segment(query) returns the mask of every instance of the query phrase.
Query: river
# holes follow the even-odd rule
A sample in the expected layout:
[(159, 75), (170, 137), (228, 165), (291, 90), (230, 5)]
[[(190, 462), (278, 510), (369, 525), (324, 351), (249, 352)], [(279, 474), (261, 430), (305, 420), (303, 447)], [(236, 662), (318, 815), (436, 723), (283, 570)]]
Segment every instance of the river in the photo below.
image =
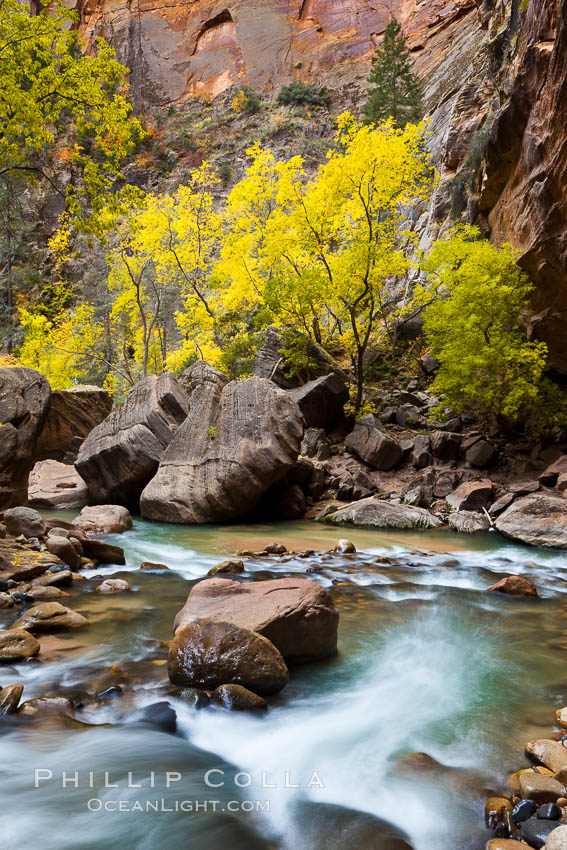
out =
[[(5, 722), (0, 728), (1, 845), (25, 850), (204, 849), (367, 850), (391, 848), (376, 817), (402, 828), (415, 850), (481, 850), (489, 834), (482, 828), (486, 793), (505, 789), (507, 772), (522, 766), (525, 740), (550, 733), (554, 710), (567, 702), (566, 629), (567, 556), (515, 545), (494, 533), (467, 537), (448, 532), (384, 533), (348, 529), (345, 535), (357, 545), (358, 555), (248, 561), (245, 579), (306, 574), (329, 588), (340, 614), (339, 655), (328, 662), (292, 669), (289, 683), (262, 717), (196, 708), (171, 693), (162, 642), (170, 638), (173, 618), (194, 582), (228, 554), (243, 548), (256, 550), (276, 540), (294, 549), (330, 550), (342, 532), (309, 522), (214, 528), (175, 527), (136, 521), (133, 531), (106, 538), (126, 548), (126, 568), (101, 567), (95, 574), (127, 576), (134, 592), (106, 596), (95, 593), (94, 571), (74, 584), (67, 604), (90, 619), (89, 629), (43, 638), (40, 660), (2, 669), (1, 685), (24, 682), (24, 698), (63, 693), (84, 704), (75, 721)], [(527, 575), (536, 583), (541, 599), (520, 599), (485, 593), (488, 586), (509, 573)], [(166, 698), (177, 711), (178, 735), (171, 735), (140, 722), (144, 707)], [(121, 698), (93, 702), (91, 696), (116, 681), (124, 684)], [(137, 570), (142, 560), (167, 564), (168, 572), (148, 573)], [(2, 610), (3, 628), (14, 618)]]

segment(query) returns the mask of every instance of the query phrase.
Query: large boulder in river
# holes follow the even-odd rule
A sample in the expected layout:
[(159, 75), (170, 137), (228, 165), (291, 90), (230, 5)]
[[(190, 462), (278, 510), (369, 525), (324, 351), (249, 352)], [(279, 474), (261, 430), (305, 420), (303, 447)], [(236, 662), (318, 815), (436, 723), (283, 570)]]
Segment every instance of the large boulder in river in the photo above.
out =
[(429, 511), (425, 509), (404, 504), (394, 503), (373, 496), (352, 503), (343, 508), (332, 513), (328, 513), (321, 518), (323, 522), (339, 525), (379, 528), (412, 529), (426, 529), (440, 526), (442, 522)]
[(1, 367), (0, 372), (0, 511), (13, 506), (26, 504), (28, 493), (28, 478), (34, 463), (37, 439), (47, 415), (51, 394), (50, 386), (44, 376), (34, 370), (21, 367)]
[(62, 463), (56, 460), (43, 460), (35, 464), (29, 478), (28, 495), (28, 501), (31, 506), (39, 508), (60, 509), (79, 509), (88, 504), (89, 494), (87, 486), (73, 465)]
[(287, 578), (258, 582), (245, 583), (223, 578), (213, 578), (199, 581), (193, 588), (184, 606), (177, 614), (174, 623), (176, 632), (194, 620), (202, 617), (213, 620), (233, 623), (237, 626), (259, 633), (270, 640), (288, 661), (297, 663), (320, 659), (336, 654), (337, 646), (338, 613), (328, 592), (316, 582), (305, 579)]
[(168, 674), (172, 683), (184, 687), (195, 687), (210, 690), (224, 684), (236, 684), (260, 694), (275, 694), (287, 684), (288, 672), (283, 657), (274, 644), (259, 634), (229, 622), (200, 618), (191, 621), (178, 630), (170, 643), (168, 657)]
[(40, 644), (34, 636), (24, 629), (11, 628), (6, 630), (0, 630), (0, 663), (11, 663), (21, 661), (34, 656), (38, 654), (40, 650)]
[(111, 503), (137, 508), (140, 493), (156, 472), (164, 452), (178, 428), (187, 415), (188, 405), (187, 395), (169, 372), (159, 376), (149, 375), (130, 390), (122, 406), (116, 409), (99, 425), (92, 430), (81, 448), (75, 465), (82, 478), (86, 481), (92, 500), (97, 503)]
[(2, 516), (2, 521), (9, 535), (15, 538), (23, 535), (26, 538), (42, 538), (46, 533), (46, 526), (41, 516), (37, 510), (29, 507), (14, 507), (5, 511)]
[[(264, 343), (257, 353), (253, 366), (253, 376), (270, 379), (278, 386), (285, 389), (291, 389), (328, 374), (335, 373), (345, 378), (344, 373), (338, 364), (322, 347), (306, 336), (298, 332), (292, 332), (288, 338), (284, 338), (281, 332), (274, 327), (268, 327)], [(304, 354), (305, 366), (298, 366), (295, 362), (292, 370), (289, 353), (291, 346)]]
[(498, 517), (495, 524), (498, 531), (506, 536), (531, 545), (567, 549), (567, 500), (559, 496), (543, 494), (532, 494), (518, 499)]
[(306, 426), (310, 428), (323, 428), (330, 431), (343, 416), (343, 408), (349, 398), (349, 392), (345, 378), (339, 374), (334, 372), (309, 382), (300, 387), (290, 391), (291, 397), (295, 400), (304, 416)]
[(111, 533), (121, 533), (132, 528), (132, 518), (128, 510), (124, 507), (120, 505), (108, 505), (88, 506), (83, 508), (78, 516), (73, 521), (72, 525), (84, 532), (96, 534)]
[(70, 389), (53, 391), (51, 401), (45, 422), (38, 438), (35, 457), (38, 461), (50, 459), (72, 462), (75, 458), (80, 446), (89, 433), (109, 415), (112, 409), (112, 401), (108, 392), (100, 387), (87, 385), (79, 385)]
[(403, 456), (403, 450), (400, 444), (393, 437), (386, 433), (377, 417), (370, 414), (361, 418), (357, 421), (353, 430), (347, 437), (345, 441), (345, 448), (354, 453), (360, 458), (374, 468), (381, 470), (389, 470), (399, 463)]
[(88, 620), (82, 615), (62, 605), (57, 601), (41, 603), (28, 609), (13, 623), (11, 628), (25, 630), (31, 632), (46, 632), (77, 629), (88, 626)]
[(303, 433), (303, 417), (297, 405), (290, 396), (265, 378), (254, 378), (224, 384), (215, 372), (197, 363), (195, 386), (191, 395), (190, 413), (166, 451), (155, 476), (142, 493), (140, 508), (143, 517), (159, 521), (193, 524), (223, 522), (238, 518), (255, 508), (272, 485), (281, 480), (296, 463)]

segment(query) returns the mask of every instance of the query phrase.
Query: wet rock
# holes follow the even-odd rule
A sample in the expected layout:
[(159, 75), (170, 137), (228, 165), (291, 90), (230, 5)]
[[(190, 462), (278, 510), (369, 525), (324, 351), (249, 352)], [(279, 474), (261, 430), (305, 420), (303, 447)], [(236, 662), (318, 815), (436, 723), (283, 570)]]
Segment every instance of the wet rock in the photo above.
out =
[(208, 707), (210, 703), (210, 696), (204, 691), (194, 688), (180, 688), (173, 694), (197, 710)]
[(76, 469), (86, 482), (93, 500), (98, 503), (113, 503), (137, 508), (140, 493), (156, 472), (160, 461), (175, 432), (187, 415), (188, 400), (185, 392), (169, 372), (159, 376), (149, 375), (130, 390), (123, 404), (112, 411), (108, 417), (91, 431), (82, 446), (76, 461)]
[(347, 437), (345, 441), (345, 448), (354, 453), (364, 461), (376, 469), (383, 470), (389, 470), (398, 464), (403, 456), (403, 451), (398, 441), (386, 433), (382, 428), (378, 419), (372, 415), (368, 415), (357, 420), (354, 429)]
[(32, 586), (53, 587), (70, 587), (73, 582), (73, 575), (71, 571), (67, 569), (62, 569), (52, 572), (48, 572), (44, 575), (33, 579)]
[(13, 684), (0, 689), (0, 716), (10, 715), (16, 713), (20, 699), (24, 689), (24, 684)]
[(73, 522), (73, 526), (84, 532), (96, 534), (113, 533), (121, 533), (132, 528), (132, 518), (129, 511), (125, 507), (118, 505), (104, 504), (106, 505), (87, 506), (82, 509), (79, 515)]
[(55, 555), (70, 567), (71, 571), (79, 569), (81, 562), (81, 557), (73, 545), (70, 539), (50, 534), (47, 539), (46, 544), (46, 550)]
[[(205, 618), (232, 623), (244, 629), (259, 633), (273, 643), (287, 660), (297, 662), (316, 660), (336, 654), (337, 642), (338, 613), (328, 592), (317, 583), (306, 579), (285, 578), (251, 583), (243, 583), (228, 579), (213, 578), (198, 582), (193, 588), (184, 606), (175, 618), (174, 627), (176, 631), (197, 618)], [(226, 679), (217, 684), (227, 683)]]
[(567, 548), (567, 500), (558, 496), (543, 494), (533, 494), (518, 499), (496, 519), (496, 529), (506, 536), (533, 545), (537, 545), (545, 547)]
[(34, 632), (39, 632), (76, 629), (88, 626), (88, 620), (80, 614), (56, 602), (46, 602), (35, 606), (29, 609), (13, 623), (12, 629), (22, 629)]
[(96, 587), (95, 591), (103, 594), (125, 592), (131, 590), (129, 583), (124, 579), (116, 579), (108, 578)]
[(143, 492), (140, 504), (142, 515), (146, 518), (160, 521), (193, 524), (228, 521), (241, 517), (257, 507), (270, 487), (283, 479), (296, 463), (303, 434), (303, 416), (293, 399), (267, 379), (253, 378), (223, 384), (200, 363), (191, 368), (195, 383), (191, 398), (190, 412), (166, 451), (155, 476)]
[(48, 715), (62, 715), (74, 717), (74, 707), (71, 699), (63, 696), (46, 696), (28, 700), (21, 705), (18, 711), (18, 715), (32, 717)]
[(323, 428), (329, 431), (340, 421), (344, 414), (343, 408), (349, 398), (349, 392), (345, 377), (335, 372), (318, 378), (290, 391), (290, 395), (298, 405), (304, 417), (307, 428)]
[(407, 529), (414, 528), (419, 528), (423, 529), (440, 526), (442, 522), (426, 509), (407, 505), (397, 504), (373, 496), (356, 502), (324, 517), (323, 521), (331, 524), (342, 525), (352, 525), (362, 527)]
[(95, 695), (96, 699), (105, 701), (117, 699), (123, 696), (123, 688), (119, 685), (113, 685), (100, 692)]
[(562, 727), (567, 728), (567, 707), (557, 710), (555, 715), (558, 722)]
[(265, 546), (264, 550), (267, 554), (274, 555), (282, 555), (287, 553), (287, 547), (280, 543), (275, 542), (269, 544)]
[(527, 799), (521, 800), (513, 808), (511, 817), (512, 821), (515, 825), (519, 825), (537, 813), (537, 804), (532, 800)]
[(25, 593), (32, 600), (32, 604), (35, 602), (51, 601), (69, 597), (70, 595), (56, 586), (41, 586), (33, 587), (33, 586)]
[(553, 487), (557, 482), (560, 475), (567, 473), (567, 455), (562, 455), (547, 467), (538, 477), (539, 483), (547, 487)]
[(160, 572), (167, 571), (170, 569), (166, 565), (158, 563), (150, 562), (143, 562), (140, 566), (140, 571), (155, 572)]
[(356, 553), (356, 547), (352, 541), (345, 539), (340, 539), (334, 551), (343, 554), (349, 554)]
[(284, 687), (288, 678), (287, 668), (281, 654), (269, 640), (254, 632), (231, 623), (202, 618), (194, 619), (177, 630), (169, 648), (168, 661), (168, 674), (174, 685), (213, 689), (223, 684), (239, 684), (259, 694), (275, 694)]
[(440, 430), (435, 430), (431, 436), (431, 450), (434, 457), (443, 461), (451, 461), (456, 459), (459, 453), (461, 444), (461, 437), (459, 434)]
[(538, 818), (543, 819), (553, 820), (558, 821), (562, 816), (563, 812), (559, 805), (551, 802), (542, 805), (539, 809), (537, 814)]
[(13, 607), (15, 605), (15, 601), (9, 593), (5, 592), (0, 592), (0, 609), (4, 609)]
[(491, 523), (488, 517), (482, 513), (474, 511), (463, 510), (450, 513), (448, 519), (449, 526), (454, 530), (461, 533), (468, 533), (487, 532), (491, 527)]
[(567, 850), (567, 825), (559, 825), (548, 836), (545, 846), (545, 850)]
[(290, 817), (302, 841), (296, 845), (308, 848), (325, 848), (325, 850), (368, 850), (412, 850), (412, 846), (406, 834), (399, 828), (388, 822), (368, 813), (357, 811), (335, 804), (308, 802), (301, 801), (294, 804), (290, 812)]
[(28, 485), (28, 478), (34, 463), (36, 444), (47, 414), (51, 395), (50, 387), (45, 377), (35, 370), (21, 367), (1, 367), (0, 372), (0, 511), (18, 505), (25, 505), (27, 501)]
[(530, 845), (522, 841), (518, 841), (513, 839), (499, 838), (494, 838), (487, 842), (485, 850), (529, 850)]
[(9, 509), (4, 512), (2, 519), (9, 535), (18, 538), (21, 534), (25, 538), (43, 537), (46, 533), (46, 527), (40, 514), (32, 508), (26, 507), (15, 507)]
[(556, 773), (562, 769), (567, 767), (567, 748), (561, 743), (556, 741), (545, 739), (537, 739), (527, 743), (525, 749), (526, 755), (533, 760), (546, 767), (554, 773)]
[(492, 498), (493, 486), (491, 480), (478, 480), (463, 483), (454, 491), (447, 496), (446, 500), (449, 507), (452, 511), (477, 511), (483, 508), (486, 508)]
[(533, 772), (522, 773), (519, 779), (520, 789), (521, 796), (527, 799), (533, 800), (538, 803), (555, 802), (559, 797), (564, 796), (565, 790), (564, 786), (555, 779), (551, 777)]
[(213, 567), (206, 573), (210, 576), (217, 574), (239, 574), (244, 572), (244, 565), (242, 561), (237, 559), (228, 559)]
[(103, 541), (90, 538), (82, 538), (82, 544), (85, 556), (101, 564), (124, 565), (126, 563), (124, 551), (121, 547)]
[(543, 820), (536, 817), (532, 817), (526, 821), (521, 825), (521, 834), (523, 839), (532, 847), (537, 849), (544, 847), (549, 836), (552, 831), (557, 828), (557, 822), (550, 820)]
[(265, 712), (268, 707), (267, 702), (261, 697), (241, 686), (236, 684), (227, 684), (219, 686), (215, 689), (211, 697), (211, 703), (217, 704), (228, 710), (252, 712)]
[(521, 576), (512, 575), (503, 578), (493, 585), (486, 589), (490, 592), (497, 592), (515, 596), (521, 596), (538, 597), (536, 586), (529, 580)]
[(80, 508), (88, 504), (89, 496), (87, 485), (72, 465), (62, 463), (55, 460), (45, 460), (36, 463), (29, 477), (28, 502), (33, 507), (55, 509), (75, 509)]
[(477, 468), (486, 468), (494, 463), (497, 456), (497, 452), (493, 445), (484, 439), (480, 439), (471, 446), (466, 452), (466, 459), (469, 464)]
[(22, 629), (12, 627), (12, 628), (0, 631), (0, 662), (4, 663), (21, 661), (34, 656), (38, 654), (40, 650), (40, 644), (29, 632)]
[(168, 734), (176, 734), (177, 730), (177, 716), (175, 711), (168, 701), (161, 701), (145, 707), (141, 716), (141, 722), (155, 728)]
[(79, 385), (67, 390), (59, 390), (52, 392), (49, 408), (43, 427), (37, 441), (35, 456), (41, 462), (48, 458), (69, 463), (74, 461), (78, 449), (88, 434), (110, 414), (112, 407), (112, 401), (107, 391), (99, 387), (86, 385)]

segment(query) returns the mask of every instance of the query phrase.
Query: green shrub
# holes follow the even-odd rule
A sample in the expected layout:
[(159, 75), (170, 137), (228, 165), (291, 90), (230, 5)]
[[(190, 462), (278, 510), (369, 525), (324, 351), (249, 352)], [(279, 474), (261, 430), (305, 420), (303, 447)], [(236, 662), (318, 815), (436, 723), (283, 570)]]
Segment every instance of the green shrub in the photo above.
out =
[(313, 106), (328, 106), (330, 102), (330, 96), (325, 87), (320, 88), (311, 84), (295, 81), (292, 83), (281, 87), (276, 99), (277, 105), (301, 104), (305, 104)]

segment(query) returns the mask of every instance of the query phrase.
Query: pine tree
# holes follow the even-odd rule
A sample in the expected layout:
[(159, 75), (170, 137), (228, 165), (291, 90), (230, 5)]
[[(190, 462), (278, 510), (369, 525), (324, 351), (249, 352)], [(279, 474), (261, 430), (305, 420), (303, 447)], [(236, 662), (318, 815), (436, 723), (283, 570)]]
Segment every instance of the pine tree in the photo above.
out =
[(422, 111), (422, 96), (420, 83), (413, 71), (405, 36), (398, 20), (392, 17), (385, 31), (382, 45), (376, 50), (368, 80), (372, 85), (368, 92), (368, 100), (365, 112), (365, 123), (375, 123), (391, 118), (397, 126), (403, 127), (410, 122), (416, 122), (420, 119)]

